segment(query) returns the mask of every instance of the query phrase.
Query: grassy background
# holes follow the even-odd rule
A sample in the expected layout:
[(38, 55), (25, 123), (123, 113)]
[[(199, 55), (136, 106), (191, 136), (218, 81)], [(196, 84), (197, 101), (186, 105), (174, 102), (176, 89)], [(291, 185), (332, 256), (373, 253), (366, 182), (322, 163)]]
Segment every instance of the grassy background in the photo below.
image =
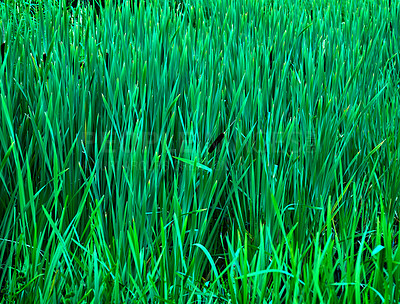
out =
[[(152, 1), (106, 5), (97, 20), (93, 8), (83, 5), (71, 9), (48, 0), (40, 6), (14, 1), (1, 3), (0, 106), (0, 270), (1, 302), (108, 303), (323, 303), (394, 303), (400, 300), (399, 204), (400, 174), (399, 168), (400, 76), (400, 5), (395, 1), (305, 1), (190, 0), (182, 2)], [(220, 133), (225, 135), (214, 151), (207, 152)]]

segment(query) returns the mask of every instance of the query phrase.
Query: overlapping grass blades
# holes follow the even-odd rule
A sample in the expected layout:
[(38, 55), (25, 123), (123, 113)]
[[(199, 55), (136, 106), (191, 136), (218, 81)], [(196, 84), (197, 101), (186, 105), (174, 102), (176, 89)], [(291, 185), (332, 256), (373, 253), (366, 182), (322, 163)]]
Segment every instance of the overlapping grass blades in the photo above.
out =
[[(1, 3), (0, 122), (0, 281), (2, 302), (91, 302), (174, 303), (265, 303), (276, 302), (333, 303), (396, 302), (400, 298), (398, 237), (399, 233), (399, 75), (400, 5), (393, 1), (295, 1), (159, 1), (107, 3), (97, 19), (94, 8), (82, 4), (69, 11), (65, 2), (45, 1), (33, 15), (28, 4), (9, 2)], [(219, 134), (224, 134), (217, 146), (209, 149)]]

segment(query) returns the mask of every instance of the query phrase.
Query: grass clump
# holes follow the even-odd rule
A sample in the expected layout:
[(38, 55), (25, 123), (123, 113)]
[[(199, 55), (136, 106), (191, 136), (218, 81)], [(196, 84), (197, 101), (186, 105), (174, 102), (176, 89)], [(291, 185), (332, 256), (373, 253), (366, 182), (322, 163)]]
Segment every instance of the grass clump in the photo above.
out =
[(272, 303), (279, 302), (312, 303), (395, 303), (399, 298), (399, 200), (400, 176), (398, 123), (400, 110), (399, 3), (387, 1), (292, 1), (185, 1), (107, 2), (96, 13), (96, 7), (80, 3), (74, 8), (48, 0), (32, 14), (30, 5), (14, 2), (0, 3), (1, 52), (0, 57), (0, 283), (1, 302), (99, 303)]

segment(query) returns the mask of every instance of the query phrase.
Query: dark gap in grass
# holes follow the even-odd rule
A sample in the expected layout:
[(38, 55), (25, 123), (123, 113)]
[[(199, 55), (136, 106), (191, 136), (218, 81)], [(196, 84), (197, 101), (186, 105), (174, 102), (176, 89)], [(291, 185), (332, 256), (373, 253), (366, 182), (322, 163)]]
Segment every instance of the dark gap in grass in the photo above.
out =
[(110, 53), (106, 52), (105, 57), (105, 61), (107, 70), (109, 70), (109, 54)]
[(273, 58), (272, 53), (273, 51), (272, 48), (269, 54), (269, 60), (270, 68), (272, 71)]
[(1, 54), (3, 61), (5, 57), (5, 41), (1, 44), (0, 51)]
[(43, 63), (44, 66), (46, 63), (46, 57), (47, 59), (46, 53), (43, 53), (42, 57)]
[(208, 151), (208, 153), (212, 153), (220, 142), (223, 140), (225, 133), (226, 132), (219, 134), (219, 135), (216, 139), (211, 145)]

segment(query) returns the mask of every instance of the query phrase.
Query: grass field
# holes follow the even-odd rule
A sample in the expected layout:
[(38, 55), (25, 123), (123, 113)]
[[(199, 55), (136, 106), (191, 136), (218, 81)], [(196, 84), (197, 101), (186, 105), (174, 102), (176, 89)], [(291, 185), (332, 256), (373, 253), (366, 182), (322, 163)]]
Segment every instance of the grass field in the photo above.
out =
[(106, 4), (95, 18), (95, 10), (86, 4), (71, 8), (52, 0), (44, 0), (40, 6), (28, 1), (1, 1), (0, 6), (0, 303), (400, 303), (399, 197), (400, 193), (400, 1), (312, 0), (153, 0)]

